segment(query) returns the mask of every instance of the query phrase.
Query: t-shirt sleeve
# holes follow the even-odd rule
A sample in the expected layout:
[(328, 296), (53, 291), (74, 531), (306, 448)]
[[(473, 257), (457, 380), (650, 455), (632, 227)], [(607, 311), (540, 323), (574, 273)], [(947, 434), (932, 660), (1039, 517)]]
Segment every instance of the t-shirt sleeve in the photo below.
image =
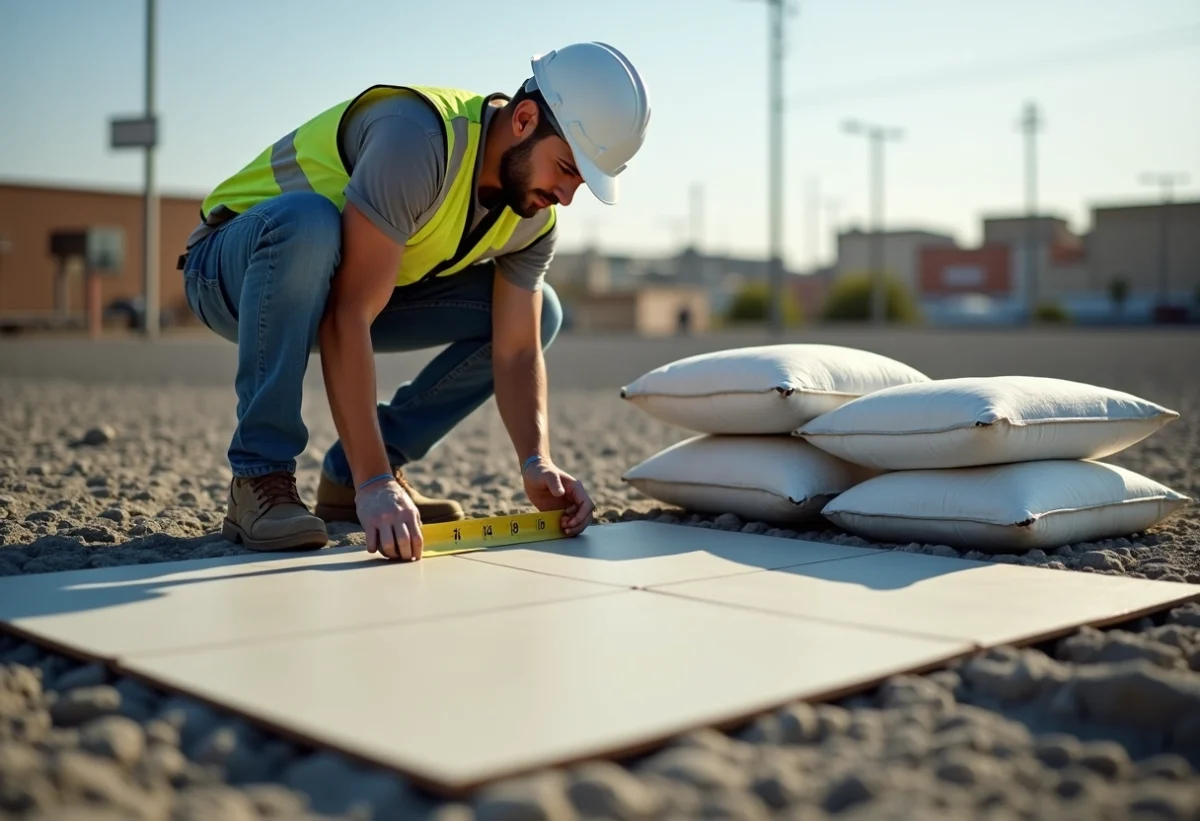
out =
[(498, 256), (495, 261), (496, 267), (506, 279), (521, 288), (532, 291), (540, 290), (554, 255), (557, 239), (557, 223), (544, 235), (525, 248), (514, 252)]
[(444, 173), (442, 136), (421, 121), (402, 114), (387, 114), (365, 122), (358, 133), (357, 154), (345, 193), (347, 202), (352, 203), (384, 233), (398, 243), (405, 244), (419, 228), (423, 217), (436, 201)]

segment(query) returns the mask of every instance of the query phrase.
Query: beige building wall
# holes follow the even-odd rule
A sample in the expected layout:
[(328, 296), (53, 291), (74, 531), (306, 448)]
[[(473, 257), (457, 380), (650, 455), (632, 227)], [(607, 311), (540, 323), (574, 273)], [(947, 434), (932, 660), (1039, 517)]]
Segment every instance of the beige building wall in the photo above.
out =
[[(118, 299), (143, 296), (142, 203), (141, 195), (17, 184), (0, 184), (0, 313), (51, 312), (56, 308), (55, 282), (58, 264), (50, 252), (50, 238), (53, 231), (109, 226), (123, 230), (124, 258), (119, 274), (101, 279), (101, 305), (106, 305)], [(199, 220), (200, 198), (165, 196), (160, 197), (160, 221), (159, 286), (161, 307), (187, 323), (196, 321), (185, 304), (181, 272), (174, 267), (189, 234)], [(67, 301), (71, 313), (85, 311), (84, 279), (77, 270), (68, 280)]]
[(684, 310), (688, 311), (687, 332), (692, 333), (707, 331), (711, 326), (711, 310), (708, 295), (703, 289), (680, 287), (646, 288), (589, 294), (573, 300), (570, 307), (573, 319), (573, 330), (584, 333), (636, 333), (648, 336), (660, 336), (673, 335), (680, 332), (680, 313)]
[(1161, 281), (1159, 259), (1163, 214), (1169, 219), (1167, 250), (1168, 272), (1168, 292), (1177, 300), (1190, 304), (1197, 296), (1197, 289), (1200, 285), (1200, 201), (1171, 204), (1166, 209), (1161, 205), (1114, 207), (1098, 207), (1093, 210), (1093, 228), (1088, 240), (1089, 265), (1101, 289), (1108, 289), (1110, 281), (1119, 276), (1126, 279), (1131, 293), (1158, 294)]
[(689, 332), (704, 332), (710, 328), (709, 300), (705, 292), (697, 289), (673, 288), (641, 290), (637, 306), (637, 331), (645, 335), (659, 336), (676, 334), (680, 329), (680, 315), (683, 310), (687, 312), (687, 328)]
[[(955, 239), (950, 236), (926, 231), (898, 231), (885, 233), (883, 240), (883, 256), (885, 272), (896, 277), (914, 294), (918, 289), (920, 277), (920, 249), (925, 246), (955, 246)], [(838, 235), (836, 274), (840, 276), (868, 271), (871, 261), (873, 234), (856, 230)]]

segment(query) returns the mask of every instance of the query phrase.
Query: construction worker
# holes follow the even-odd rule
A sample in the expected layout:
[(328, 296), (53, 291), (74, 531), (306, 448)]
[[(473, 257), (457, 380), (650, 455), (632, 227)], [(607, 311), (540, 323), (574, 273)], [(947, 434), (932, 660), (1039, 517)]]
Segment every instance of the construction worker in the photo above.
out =
[[(608, 205), (618, 201), (618, 176), (643, 143), (650, 115), (647, 90), (637, 70), (620, 51), (602, 43), (578, 43), (532, 58), (532, 74), (512, 97), (441, 88), (378, 85), (317, 115), (273, 144), (207, 196), (181, 262), (189, 307), (209, 329), (238, 345), (237, 422), (227, 454), (232, 471), (223, 535), (256, 550), (318, 548), (328, 543), (327, 521), (352, 521), (364, 527), (368, 550), (396, 559), (415, 560), (422, 556), (421, 524), (464, 518), (459, 502), (422, 496), (404, 476), (403, 466), (426, 455), (450, 430), (493, 395), (512, 442), (525, 493), (538, 510), (565, 509), (562, 526), (569, 537), (586, 529), (595, 507), (582, 482), (552, 460), (543, 354), (562, 326), (562, 306), (544, 278), (556, 244), (557, 205), (569, 206), (580, 183)], [(319, 351), (326, 392), (339, 438), (324, 457), (315, 507), (311, 512), (298, 493), (294, 471), (309, 438), (301, 415), (302, 385), (312, 351)], [(385, 403), (377, 402), (373, 353), (448, 346)]]

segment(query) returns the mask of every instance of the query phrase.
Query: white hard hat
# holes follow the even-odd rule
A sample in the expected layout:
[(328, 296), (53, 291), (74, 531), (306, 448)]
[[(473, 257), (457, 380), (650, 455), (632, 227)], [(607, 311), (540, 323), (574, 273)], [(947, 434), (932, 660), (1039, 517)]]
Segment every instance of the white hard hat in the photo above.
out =
[(574, 154), (576, 167), (594, 195), (605, 204), (616, 204), (619, 192), (616, 178), (643, 144), (650, 115), (650, 103), (644, 82), (632, 64), (620, 51), (604, 43), (588, 42), (569, 45), (532, 58), (533, 81), (549, 106), (561, 133)]

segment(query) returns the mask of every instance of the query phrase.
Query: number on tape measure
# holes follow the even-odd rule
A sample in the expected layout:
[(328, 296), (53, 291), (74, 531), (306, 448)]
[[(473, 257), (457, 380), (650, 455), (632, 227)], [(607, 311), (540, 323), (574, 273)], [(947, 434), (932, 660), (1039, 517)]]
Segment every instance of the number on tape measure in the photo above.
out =
[(462, 520), (454, 522), (422, 525), (425, 546), (422, 554), (427, 556), (562, 538), (566, 537), (561, 528), (563, 510)]

